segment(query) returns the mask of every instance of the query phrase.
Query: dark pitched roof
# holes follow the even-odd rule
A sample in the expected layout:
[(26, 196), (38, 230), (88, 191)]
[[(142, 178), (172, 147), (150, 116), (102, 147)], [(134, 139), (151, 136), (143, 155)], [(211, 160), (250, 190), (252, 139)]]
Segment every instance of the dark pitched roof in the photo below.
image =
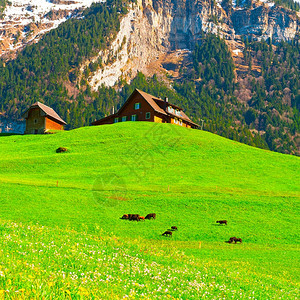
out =
[(165, 100), (161, 99), (162, 98), (155, 97), (151, 95), (136, 89), (142, 96), (152, 107), (152, 108), (158, 112), (165, 114), (163, 115), (168, 115), (170, 116), (179, 118), (188, 122), (194, 125), (199, 126), (199, 125), (191, 121), (190, 119), (183, 111), (180, 107), (171, 103), (167, 102), (167, 106), (172, 106), (172, 107), (177, 109), (180, 110), (180, 115), (178, 115), (171, 113), (168, 111), (164, 110)]
[(31, 106), (23, 115), (24, 118), (27, 118), (28, 115), (27, 114), (29, 110), (33, 108), (37, 108), (37, 107), (41, 109), (45, 114), (47, 116), (54, 119), (55, 120), (65, 125), (68, 124), (63, 120), (61, 118), (53, 109), (46, 105), (42, 103), (38, 102), (37, 102), (32, 105)]
[(168, 112), (168, 115), (176, 118), (181, 119), (196, 126), (200, 126), (189, 119), (191, 118), (189, 118), (182, 110), (180, 115), (178, 115)]
[[(183, 111), (179, 106), (172, 104), (168, 102), (167, 103), (168, 106), (171, 106), (179, 110), (180, 110), (180, 116), (169, 112), (169, 111), (165, 110), (165, 101), (162, 99), (149, 94), (138, 89), (135, 89), (134, 91), (129, 97), (119, 110), (114, 116), (116, 116), (125, 108), (127, 104), (136, 93), (139, 93), (145, 100), (154, 110), (155, 111), (163, 115), (167, 116), (176, 117), (196, 126), (200, 126), (199, 125), (191, 121), (189, 118)], [(104, 118), (96, 121), (92, 123), (92, 125), (96, 125), (107, 119), (113, 115), (109, 116)]]
[(148, 103), (155, 111), (160, 113), (164, 115), (168, 115), (167, 114), (163, 108), (158, 105), (157, 101), (165, 101), (161, 99), (144, 92), (140, 90), (136, 89), (135, 91), (137, 91)]
[(165, 115), (170, 115), (168, 116), (176, 117), (183, 120), (196, 126), (200, 126), (199, 125), (191, 121), (190, 119), (183, 111), (179, 106), (167, 102), (167, 106), (171, 106), (179, 110), (180, 110), (180, 116), (169, 112), (164, 109), (165, 102), (166, 101), (162, 99), (151, 95), (137, 89), (135, 90), (151, 105), (154, 110)]
[[(159, 98), (155, 98), (155, 102), (161, 107), (163, 108), (165, 104), (165, 100)], [(169, 102), (167, 102), (168, 106), (173, 106), (171, 107), (175, 108), (179, 110), (182, 110), (182, 108), (176, 105)]]

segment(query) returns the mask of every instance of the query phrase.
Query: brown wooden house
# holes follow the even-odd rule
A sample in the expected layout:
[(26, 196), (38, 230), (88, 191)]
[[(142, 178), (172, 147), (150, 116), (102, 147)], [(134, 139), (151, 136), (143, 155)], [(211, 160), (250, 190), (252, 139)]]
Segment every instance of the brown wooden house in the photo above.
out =
[(167, 98), (161, 99), (136, 89), (130, 96), (118, 112), (106, 117), (96, 121), (91, 124), (96, 125), (111, 124), (119, 122), (132, 121), (145, 121), (161, 123), (170, 123), (185, 127), (192, 128), (197, 128), (199, 125), (191, 121), (188, 116), (184, 113), (182, 109), (176, 105), (169, 103)]
[(39, 102), (36, 102), (24, 113), (22, 117), (26, 119), (26, 125), (25, 134), (37, 134), (44, 133), (50, 130), (64, 130), (64, 125), (66, 125), (66, 122), (62, 120), (58, 114), (51, 108)]

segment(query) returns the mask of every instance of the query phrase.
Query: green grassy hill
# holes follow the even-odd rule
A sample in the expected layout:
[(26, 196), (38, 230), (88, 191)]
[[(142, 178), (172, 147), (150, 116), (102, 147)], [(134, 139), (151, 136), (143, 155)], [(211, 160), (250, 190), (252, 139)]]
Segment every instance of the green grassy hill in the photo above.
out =
[[(55, 299), (118, 299), (127, 295), (134, 299), (181, 299), (219, 299), (223, 298), (244, 299), (296, 299), (299, 291), (299, 258), (297, 228), (299, 224), (300, 172), (300, 158), (250, 147), (206, 132), (187, 129), (168, 124), (138, 123), (127, 122), (113, 125), (81, 128), (76, 130), (49, 135), (23, 136), (0, 136), (0, 228), (2, 235), (0, 249), (0, 296), (12, 298), (18, 295), (23, 297)], [(119, 219), (124, 213), (136, 213), (143, 215), (154, 212), (158, 215), (156, 221), (132, 222)], [(171, 238), (165, 238), (160, 235), (174, 224), (180, 229)], [(224, 242), (232, 236), (243, 238), (243, 244), (228, 244)], [(215, 222), (220, 219), (228, 219), (228, 226), (219, 226)], [(65, 153), (55, 153), (57, 147), (67, 147), (69, 151)]]

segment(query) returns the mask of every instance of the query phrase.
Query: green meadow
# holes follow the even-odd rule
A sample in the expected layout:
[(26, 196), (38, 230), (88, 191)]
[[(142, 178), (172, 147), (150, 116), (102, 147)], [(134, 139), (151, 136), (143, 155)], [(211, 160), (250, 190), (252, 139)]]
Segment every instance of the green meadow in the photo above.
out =
[[(300, 158), (259, 149), (235, 142), (207, 132), (183, 128), (174, 125), (143, 122), (127, 122), (111, 125), (79, 128), (75, 130), (45, 135), (20, 135), (0, 136), (0, 299), (297, 299), (299, 294), (299, 236)], [(157, 213), (156, 220), (137, 222), (119, 219), (126, 213), (136, 213), (144, 216), (150, 213)], [(173, 225), (178, 227), (171, 237), (163, 237), (162, 233)], [(225, 243), (232, 235), (243, 239), (243, 243), (231, 244)], [(64, 153), (56, 153), (57, 147), (65, 147), (69, 150)], [(227, 219), (228, 225), (217, 225), (216, 220)]]

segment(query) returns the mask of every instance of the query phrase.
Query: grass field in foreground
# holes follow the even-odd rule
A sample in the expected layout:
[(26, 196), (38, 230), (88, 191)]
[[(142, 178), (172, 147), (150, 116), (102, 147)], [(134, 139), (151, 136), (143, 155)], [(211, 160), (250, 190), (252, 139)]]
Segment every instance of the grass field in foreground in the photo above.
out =
[[(138, 123), (127, 122), (121, 124), (84, 128), (52, 135), (20, 136), (0, 136), (0, 228), (2, 233), (0, 259), (0, 294), (4, 297), (44, 297), (49, 299), (66, 298), (89, 298), (114, 299), (128, 296), (138, 299), (168, 298), (197, 299), (203, 298), (212, 299), (226, 298), (243, 299), (296, 299), (299, 291), (299, 259), (297, 227), (299, 223), (300, 167), (299, 158), (249, 147), (206, 132), (182, 128), (168, 124)], [(118, 219), (125, 213), (137, 213), (144, 215), (153, 212), (157, 213), (157, 220), (136, 223)], [(179, 228), (172, 238), (165, 238), (160, 235), (173, 224)], [(232, 236), (242, 237), (244, 243), (235, 245), (224, 243)], [(67, 153), (56, 154), (55, 149), (61, 146), (70, 149)], [(217, 226), (215, 220), (228, 219), (228, 226)]]

